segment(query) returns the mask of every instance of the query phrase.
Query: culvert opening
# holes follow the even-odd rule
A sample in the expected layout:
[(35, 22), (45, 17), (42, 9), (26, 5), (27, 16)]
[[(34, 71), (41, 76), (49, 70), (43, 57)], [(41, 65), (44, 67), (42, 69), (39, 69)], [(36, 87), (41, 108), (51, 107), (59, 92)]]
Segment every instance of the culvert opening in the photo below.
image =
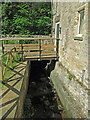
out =
[(33, 120), (35, 118), (57, 118), (62, 119), (61, 114), (62, 110), (60, 109), (59, 108), (60, 104), (57, 101), (56, 94), (54, 90), (50, 81), (47, 76), (45, 66), (46, 68), (46, 66), (49, 61), (33, 61), (32, 63), (31, 61), (31, 65), (30, 76), (28, 90), (25, 100), (24, 104), (23, 117), (24, 118), (31, 118), (31, 120)]

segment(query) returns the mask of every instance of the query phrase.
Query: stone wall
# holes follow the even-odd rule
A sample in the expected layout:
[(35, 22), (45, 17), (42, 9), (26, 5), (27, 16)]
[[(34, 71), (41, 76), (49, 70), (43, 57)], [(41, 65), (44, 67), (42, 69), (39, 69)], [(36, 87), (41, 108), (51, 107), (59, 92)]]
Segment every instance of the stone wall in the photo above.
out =
[[(88, 69), (89, 82), (88, 86), (90, 90), (90, 13), (89, 15), (88, 13)], [(88, 99), (89, 97), (88, 101), (89, 99), (88, 104), (88, 109), (89, 107), (88, 111), (89, 109), (88, 113), (89, 119), (90, 117), (90, 91), (88, 93)], [(89, 1), (88, 8), (88, 12), (89, 14), (90, 10), (90, 3)]]
[(67, 115), (67, 118), (87, 118), (88, 114), (88, 103), (87, 99), (88, 101), (87, 97), (88, 89), (84, 86), (82, 85), (84, 84), (79, 83), (75, 76), (70, 73), (67, 68), (66, 68), (59, 62), (57, 62), (55, 68), (51, 73), (50, 78), (52, 81), (55, 87), (60, 99), (62, 103), (64, 108)]
[(14, 119), (15, 118), (20, 118), (18, 119), (22, 118), (23, 111), (23, 107), (26, 94), (27, 94), (28, 85), (30, 72), (30, 61), (28, 61), (25, 72), (23, 80), (23, 83), (21, 87), (19, 98), (16, 111)]
[[(56, 35), (56, 23), (59, 22), (60, 22), (59, 26), (61, 27), (61, 34), (59, 34), (60, 38), (59, 47), (59, 62), (57, 66), (53, 72), (51, 74), (51, 79), (54, 83), (55, 85), (61, 100), (67, 112), (69, 117), (80, 118), (84, 118), (88, 117), (88, 94), (87, 94), (89, 89), (88, 86), (88, 44), (88, 8), (89, 4), (88, 3), (80, 2), (81, 3), (77, 2), (60, 2), (56, 3), (53, 3), (53, 37), (57, 36)], [(79, 11), (84, 8), (84, 17), (83, 30), (82, 37), (77, 38), (78, 23)], [(55, 32), (54, 30), (55, 28)], [(79, 108), (80, 106), (80, 110)]]

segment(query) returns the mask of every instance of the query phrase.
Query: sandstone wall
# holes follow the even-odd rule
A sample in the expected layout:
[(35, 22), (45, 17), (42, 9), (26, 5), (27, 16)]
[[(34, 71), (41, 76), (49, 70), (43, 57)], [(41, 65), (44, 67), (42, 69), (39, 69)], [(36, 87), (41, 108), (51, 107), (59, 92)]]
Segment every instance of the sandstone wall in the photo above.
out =
[[(68, 113), (69, 116), (78, 118), (82, 117), (83, 118), (88, 116), (88, 94), (87, 94), (89, 89), (88, 86), (88, 79), (89, 81), (88, 74), (88, 23), (89, 17), (88, 19), (89, 9), (88, 5), (90, 4), (81, 2), (82, 3), (74, 2), (60, 2), (56, 3), (53, 3), (53, 37), (57, 36), (56, 35), (56, 23), (59, 22), (60, 22), (61, 32), (61, 34), (59, 34), (60, 38), (59, 49), (59, 61), (57, 69), (54, 70), (51, 74), (51, 78), (55, 85), (61, 100)], [(78, 20), (79, 10), (83, 9), (84, 7), (84, 20), (82, 37), (76, 38), (78, 27)], [(73, 103), (75, 99), (75, 104), (73, 104)], [(71, 96), (70, 98), (67, 96)], [(80, 109), (78, 107), (79, 105)], [(55, 32), (54, 30), (55, 28)]]

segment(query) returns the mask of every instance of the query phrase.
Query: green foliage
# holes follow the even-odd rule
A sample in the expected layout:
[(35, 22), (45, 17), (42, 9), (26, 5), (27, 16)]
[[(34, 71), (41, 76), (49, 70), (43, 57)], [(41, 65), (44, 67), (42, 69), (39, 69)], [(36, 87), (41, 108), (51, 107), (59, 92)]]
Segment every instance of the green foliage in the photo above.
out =
[(33, 34), (35, 35), (40, 34), (47, 35), (45, 34), (50, 34), (51, 32), (51, 26), (47, 24), (50, 24), (51, 22), (51, 3), (47, 2), (34, 2), (36, 3), (32, 2), (33, 3), (27, 2), (4, 2), (2, 5), (2, 34), (19, 34), (23, 35), (21, 34), (29, 35), (27, 34), (33, 35)]
[(68, 77), (70, 81), (72, 78), (72, 76), (70, 72), (69, 71)]

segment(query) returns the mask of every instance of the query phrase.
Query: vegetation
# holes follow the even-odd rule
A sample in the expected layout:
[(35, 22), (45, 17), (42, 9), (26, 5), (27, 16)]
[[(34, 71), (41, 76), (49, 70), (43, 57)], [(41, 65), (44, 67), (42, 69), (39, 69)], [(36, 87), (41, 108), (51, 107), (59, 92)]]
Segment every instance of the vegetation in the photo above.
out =
[(2, 5), (2, 34), (11, 34), (32, 35), (38, 34), (41, 35), (46, 35), (51, 33), (51, 25), (50, 27), (51, 19), (51, 3), (47, 2), (35, 2), (29, 3), (31, 2), (4, 2)]
[(69, 80), (73, 79), (72, 78), (72, 76), (70, 72), (69, 71), (68, 76)]
[(4, 86), (1, 82), (0, 85), (0, 93), (4, 88)]

